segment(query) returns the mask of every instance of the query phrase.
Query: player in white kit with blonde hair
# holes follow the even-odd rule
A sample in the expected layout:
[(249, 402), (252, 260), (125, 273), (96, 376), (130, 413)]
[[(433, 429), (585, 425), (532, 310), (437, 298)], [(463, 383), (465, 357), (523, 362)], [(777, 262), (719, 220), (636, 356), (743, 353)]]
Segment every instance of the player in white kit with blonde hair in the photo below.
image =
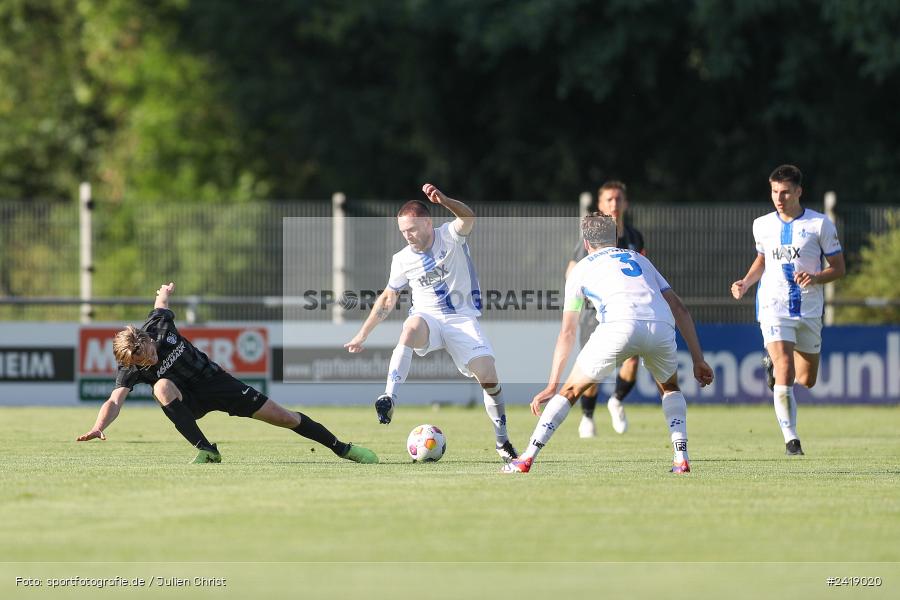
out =
[[(690, 469), (687, 447), (686, 402), (677, 382), (676, 325), (687, 345), (693, 361), (693, 374), (702, 387), (713, 381), (713, 371), (705, 361), (691, 316), (680, 299), (648, 259), (635, 251), (616, 248), (617, 234), (616, 220), (607, 215), (596, 213), (582, 219), (582, 231), (588, 255), (577, 263), (567, 278), (563, 319), (553, 356), (549, 383), (531, 402), (532, 413), (540, 416), (527, 450), (517, 459), (509, 462), (502, 470), (507, 473), (528, 473), (536, 457), (565, 419), (571, 407), (588, 387), (607, 378), (626, 360), (639, 355), (658, 385), (674, 451), (672, 473), (688, 473)], [(568, 360), (575, 338), (580, 313), (587, 300), (596, 307), (598, 326), (579, 354), (565, 384), (557, 393), (562, 371)]]
[(804, 455), (797, 431), (797, 405), (793, 393), (794, 382), (810, 388), (816, 384), (821, 348), (821, 334), (824, 309), (824, 284), (842, 277), (845, 271), (844, 257), (835, 226), (826, 215), (800, 206), (802, 173), (795, 165), (781, 165), (774, 170), (769, 179), (774, 211), (756, 219), (752, 225), (757, 255), (744, 278), (733, 283), (730, 289), (734, 298), (739, 299), (758, 281), (756, 308), (766, 350), (763, 363), (767, 371), (776, 416), (784, 438), (786, 455)]
[(408, 377), (413, 351), (420, 356), (441, 349), (447, 350), (461, 374), (476, 379), (482, 387), (485, 408), (494, 428), (497, 452), (506, 463), (518, 456), (507, 435), (505, 404), (496, 370), (493, 347), (483, 333), (477, 320), (481, 313), (481, 290), (466, 240), (475, 223), (475, 214), (466, 204), (446, 196), (432, 184), (425, 184), (422, 189), (431, 203), (443, 206), (457, 217), (435, 229), (427, 205), (417, 201), (406, 202), (397, 213), (397, 225), (408, 245), (393, 256), (386, 289), (378, 298), (359, 332), (345, 347), (352, 353), (362, 352), (365, 341), (373, 329), (388, 316), (398, 301), (400, 291), (408, 286), (411, 290), (412, 306), (390, 360), (385, 392), (376, 399), (375, 408), (380, 424), (390, 424), (396, 403), (398, 390)]

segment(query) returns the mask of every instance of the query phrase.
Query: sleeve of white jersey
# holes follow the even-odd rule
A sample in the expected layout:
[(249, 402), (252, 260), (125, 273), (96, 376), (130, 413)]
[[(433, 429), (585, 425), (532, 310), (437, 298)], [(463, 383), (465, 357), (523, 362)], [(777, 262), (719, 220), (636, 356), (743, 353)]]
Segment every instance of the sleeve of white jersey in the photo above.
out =
[(388, 282), (387, 284), (389, 288), (395, 291), (399, 291), (408, 285), (408, 279), (401, 266), (401, 263), (397, 255), (395, 254), (392, 260), (390, 273)]
[(467, 239), (466, 237), (458, 233), (453, 225), (453, 222), (448, 222), (441, 225), (438, 232), (442, 235), (443, 239), (451, 241), (459, 245), (466, 243)]
[(842, 252), (842, 248), (837, 233), (836, 228), (832, 221), (826, 217), (823, 220), (819, 240), (822, 251), (826, 257), (835, 255)]
[(756, 250), (758, 254), (765, 254), (765, 249), (761, 241), (761, 236), (759, 231), (761, 227), (760, 220), (756, 219), (753, 224), (753, 233)]
[(585, 298), (580, 280), (580, 274), (582, 270), (575, 266), (566, 281), (564, 303), (564, 311), (569, 311), (580, 312), (584, 306)]

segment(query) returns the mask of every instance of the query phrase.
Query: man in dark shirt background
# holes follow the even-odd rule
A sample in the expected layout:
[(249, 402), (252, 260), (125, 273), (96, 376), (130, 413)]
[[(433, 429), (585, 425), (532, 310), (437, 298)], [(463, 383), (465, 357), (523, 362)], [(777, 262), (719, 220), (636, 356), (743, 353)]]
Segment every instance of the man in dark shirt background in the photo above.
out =
[(126, 398), (137, 382), (147, 383), (153, 388), (153, 395), (176, 428), (199, 452), (193, 463), (222, 462), (217, 446), (204, 436), (196, 421), (210, 411), (221, 411), (233, 416), (249, 417), (292, 430), (327, 447), (340, 457), (360, 463), (375, 463), (379, 460), (371, 450), (340, 441), (326, 428), (304, 414), (287, 410), (257, 390), (230, 375), (179, 333), (174, 323), (174, 314), (168, 307), (168, 298), (174, 291), (174, 283), (161, 285), (157, 293), (154, 308), (141, 328), (129, 326), (114, 337), (114, 352), (119, 365), (115, 386), (108, 400), (101, 406), (96, 422), (90, 431), (78, 437), (76, 441), (86, 441), (96, 438), (106, 440), (104, 431), (117, 417)]
[[(618, 236), (617, 247), (632, 250), (646, 256), (642, 234), (626, 222), (625, 215), (628, 205), (626, 185), (622, 181), (612, 180), (606, 182), (599, 188), (596, 202), (591, 211), (597, 210), (616, 219)], [(631, 357), (623, 363), (617, 375), (615, 391), (607, 403), (614, 430), (622, 435), (627, 429), (627, 420), (622, 402), (635, 384), (639, 361), (637, 357)], [(596, 431), (593, 415), (597, 401), (598, 385), (593, 385), (582, 394), (581, 401), (583, 415), (579, 427), (579, 436), (583, 438), (595, 437)], [(581, 313), (579, 324), (579, 338), (581, 347), (585, 345), (598, 324), (596, 312), (592, 304), (587, 303)], [(586, 257), (587, 253), (580, 239), (572, 258), (566, 269), (566, 279), (577, 262)]]

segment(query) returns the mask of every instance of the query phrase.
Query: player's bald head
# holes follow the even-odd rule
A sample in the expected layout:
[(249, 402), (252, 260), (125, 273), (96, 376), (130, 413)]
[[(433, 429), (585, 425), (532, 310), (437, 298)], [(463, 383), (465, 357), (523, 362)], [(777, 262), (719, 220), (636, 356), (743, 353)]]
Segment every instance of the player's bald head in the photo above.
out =
[(614, 218), (601, 212), (593, 212), (582, 218), (581, 224), (582, 234), (584, 239), (591, 248), (600, 248), (604, 247), (615, 246), (617, 239), (617, 226)]
[(428, 208), (423, 202), (412, 200), (405, 203), (399, 210), (396, 217), (410, 216), (416, 218), (430, 218), (430, 212)]

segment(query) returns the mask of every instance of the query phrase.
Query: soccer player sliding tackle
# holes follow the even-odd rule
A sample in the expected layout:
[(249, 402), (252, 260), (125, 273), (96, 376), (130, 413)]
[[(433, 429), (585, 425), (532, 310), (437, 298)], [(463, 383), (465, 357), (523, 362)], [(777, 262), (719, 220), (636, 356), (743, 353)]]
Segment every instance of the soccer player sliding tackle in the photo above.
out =
[[(674, 451), (672, 473), (688, 473), (690, 468), (687, 446), (686, 401), (677, 383), (676, 326), (687, 344), (693, 363), (693, 374), (702, 387), (713, 382), (713, 371), (705, 361), (691, 316), (680, 299), (648, 259), (637, 252), (616, 248), (616, 221), (611, 217), (600, 212), (582, 218), (582, 232), (588, 255), (573, 268), (566, 282), (563, 319), (553, 356), (549, 383), (531, 402), (531, 411), (540, 417), (527, 450), (517, 459), (504, 466), (503, 473), (528, 473), (536, 457), (565, 419), (571, 407), (587, 388), (611, 375), (624, 360), (639, 355), (656, 381), (662, 397), (662, 405)], [(594, 304), (597, 314), (598, 326), (578, 355), (571, 372), (561, 390), (557, 392), (563, 369), (567, 362), (575, 339), (579, 315), (586, 299)]]
[(408, 246), (393, 255), (388, 282), (356, 336), (343, 346), (351, 353), (361, 352), (369, 335), (391, 312), (398, 300), (400, 291), (408, 286), (411, 290), (412, 306), (390, 360), (385, 391), (374, 402), (379, 423), (387, 424), (391, 421), (399, 389), (408, 377), (413, 351), (420, 356), (442, 349), (446, 350), (462, 374), (476, 379), (483, 389), (484, 406), (493, 425), (497, 452), (506, 463), (518, 456), (508, 438), (505, 406), (491, 344), (482, 332), (477, 318), (481, 315), (481, 291), (466, 241), (475, 223), (475, 214), (466, 204), (445, 195), (432, 184), (425, 184), (422, 189), (430, 202), (447, 208), (457, 219), (435, 228), (427, 205), (418, 201), (406, 202), (397, 213), (397, 225)]
[(180, 334), (174, 323), (174, 314), (168, 307), (168, 300), (175, 287), (174, 283), (161, 285), (157, 293), (154, 307), (141, 329), (130, 326), (115, 335), (113, 347), (116, 359), (119, 363), (115, 386), (109, 398), (101, 407), (93, 428), (76, 440), (106, 439), (105, 430), (118, 416), (125, 400), (137, 382), (149, 384), (164, 413), (188, 442), (199, 451), (193, 463), (220, 463), (221, 455), (217, 446), (206, 438), (196, 421), (210, 411), (221, 411), (233, 416), (249, 417), (291, 430), (300, 435), (324, 445), (338, 456), (359, 463), (378, 463), (378, 458), (371, 450), (338, 440), (327, 428), (302, 413), (287, 410), (257, 390), (233, 377)]

